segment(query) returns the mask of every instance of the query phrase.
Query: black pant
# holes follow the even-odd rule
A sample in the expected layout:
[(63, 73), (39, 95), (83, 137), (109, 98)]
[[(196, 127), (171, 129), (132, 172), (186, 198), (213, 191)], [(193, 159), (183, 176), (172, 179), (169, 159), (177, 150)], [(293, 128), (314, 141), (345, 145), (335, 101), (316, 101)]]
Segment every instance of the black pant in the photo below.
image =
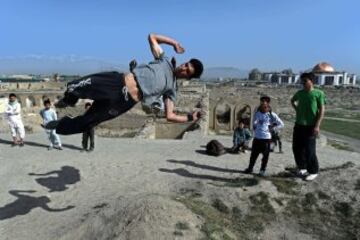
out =
[(248, 169), (253, 170), (253, 168), (260, 153), (263, 155), (261, 167), (260, 171), (261, 170), (265, 171), (267, 165), (270, 152), (270, 139), (256, 139), (256, 137), (253, 141), (252, 145), (252, 149), (250, 159), (249, 165)]
[(93, 104), (85, 114), (75, 117), (76, 118), (65, 117), (60, 120), (56, 128), (56, 132), (59, 134), (66, 135), (80, 133), (84, 132), (94, 127), (102, 122), (112, 119), (131, 109), (136, 103), (131, 97), (127, 90), (128, 90), (124, 82), (124, 74), (116, 72), (103, 72), (86, 76), (68, 83), (63, 101), (69, 105), (73, 105), (77, 102), (79, 98), (94, 100)]
[(315, 126), (307, 126), (295, 125), (293, 133), (293, 143), (292, 147), (295, 160), (298, 169), (306, 169), (311, 174), (315, 174), (319, 172), (319, 167), (318, 160), (316, 154), (316, 137), (313, 132)]
[(92, 128), (88, 130), (84, 132), (83, 131), (82, 141), (82, 145), (83, 149), (87, 150), (89, 138), (90, 140), (90, 149), (94, 149), (94, 135), (95, 131), (94, 128)]
[[(279, 152), (283, 151), (282, 150), (282, 145), (281, 136), (280, 138), (279, 134), (275, 133), (272, 134), (272, 138), (271, 140), (274, 144), (276, 147), (278, 144), (279, 148)], [(272, 150), (275, 150), (275, 146), (274, 149)]]

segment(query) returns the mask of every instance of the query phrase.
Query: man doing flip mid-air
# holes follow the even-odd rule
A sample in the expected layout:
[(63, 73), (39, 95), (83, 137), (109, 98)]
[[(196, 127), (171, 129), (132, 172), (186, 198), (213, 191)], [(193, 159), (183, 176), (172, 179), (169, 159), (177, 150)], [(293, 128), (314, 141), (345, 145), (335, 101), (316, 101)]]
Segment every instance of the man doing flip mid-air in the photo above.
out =
[(167, 44), (173, 46), (176, 53), (180, 54), (185, 51), (178, 41), (168, 37), (154, 34), (150, 34), (149, 37), (150, 48), (155, 60), (147, 64), (143, 64), (133, 67), (130, 73), (108, 72), (102, 72), (86, 76), (68, 83), (64, 96), (55, 106), (58, 108), (63, 108), (69, 106), (74, 106), (79, 99), (92, 99), (94, 101), (91, 107), (85, 114), (72, 118), (66, 116), (59, 120), (50, 122), (44, 126), (47, 129), (56, 129), (57, 134), (67, 135), (72, 134), (81, 133), (103, 122), (114, 118), (124, 113), (132, 108), (137, 102), (142, 101), (145, 105), (150, 106), (155, 102), (162, 98), (165, 104), (165, 113), (168, 121), (177, 122), (190, 122), (195, 121), (200, 117), (196, 111), (184, 116), (178, 115), (174, 113), (174, 103), (176, 99), (176, 78), (184, 78), (189, 80), (192, 78), (199, 78), (203, 71), (203, 64), (197, 59), (193, 59), (175, 68), (175, 63), (165, 56), (160, 44)]

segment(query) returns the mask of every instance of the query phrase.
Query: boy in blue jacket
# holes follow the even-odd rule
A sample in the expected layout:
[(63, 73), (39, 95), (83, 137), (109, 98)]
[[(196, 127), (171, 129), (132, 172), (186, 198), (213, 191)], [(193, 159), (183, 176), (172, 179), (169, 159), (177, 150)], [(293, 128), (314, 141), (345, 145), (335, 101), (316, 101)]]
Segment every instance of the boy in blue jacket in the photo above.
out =
[(233, 134), (233, 146), (230, 151), (232, 152), (230, 153), (238, 153), (240, 150), (245, 153), (245, 150), (248, 149), (249, 145), (249, 141), (250, 141), (252, 137), (251, 133), (247, 127), (246, 129), (244, 123), (240, 118), (237, 129), (236, 127)]

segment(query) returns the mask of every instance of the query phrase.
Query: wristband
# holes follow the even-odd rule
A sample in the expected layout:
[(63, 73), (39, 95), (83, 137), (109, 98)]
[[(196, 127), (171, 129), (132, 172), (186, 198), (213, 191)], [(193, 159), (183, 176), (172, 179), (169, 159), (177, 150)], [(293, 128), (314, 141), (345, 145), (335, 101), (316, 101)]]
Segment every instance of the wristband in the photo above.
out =
[(194, 121), (193, 120), (193, 116), (190, 112), (189, 114), (188, 112), (187, 117), (188, 122)]

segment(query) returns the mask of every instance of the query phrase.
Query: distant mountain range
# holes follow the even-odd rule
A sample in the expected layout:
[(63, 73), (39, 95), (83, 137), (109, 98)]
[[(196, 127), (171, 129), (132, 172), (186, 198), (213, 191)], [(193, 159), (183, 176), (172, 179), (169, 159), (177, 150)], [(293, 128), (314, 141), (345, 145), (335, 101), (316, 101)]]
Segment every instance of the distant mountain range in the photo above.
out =
[[(64, 56), (51, 57), (39, 55), (28, 55), (30, 56), (18, 57), (0, 57), (0, 74), (52, 74), (57, 73), (70, 75), (75, 74), (82, 75), (102, 71), (127, 71), (128, 67), (127, 64), (105, 61), (90, 57), (79, 57), (70, 55)], [(239, 69), (232, 67), (211, 67), (205, 69), (201, 79), (206, 80), (216, 80), (220, 78), (244, 78), (248, 76), (248, 71)]]
[(212, 67), (208, 68), (205, 68), (204, 72), (201, 78), (205, 80), (216, 80), (220, 78), (246, 78), (248, 75), (249, 71), (247, 70), (241, 70), (237, 68), (231, 67)]
[(65, 56), (55, 57), (49, 57), (34, 55), (23, 57), (14, 57), (0, 58), (0, 74), (51, 74), (55, 73), (71, 75), (72, 74), (77, 74), (82, 75), (102, 71), (123, 71), (129, 68), (125, 65), (120, 64), (88, 57)]

